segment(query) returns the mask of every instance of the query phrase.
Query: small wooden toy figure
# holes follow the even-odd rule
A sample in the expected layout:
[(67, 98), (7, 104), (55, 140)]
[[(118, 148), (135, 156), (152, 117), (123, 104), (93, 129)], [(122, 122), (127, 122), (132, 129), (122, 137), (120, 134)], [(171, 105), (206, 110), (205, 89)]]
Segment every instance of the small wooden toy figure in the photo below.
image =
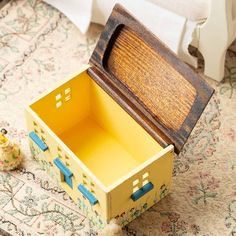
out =
[(5, 129), (1, 129), (0, 134), (0, 170), (3, 171), (12, 170), (14, 169), (21, 163), (22, 159), (21, 151), (18, 145), (14, 143), (11, 143), (7, 137), (5, 135), (7, 134), (7, 130)]

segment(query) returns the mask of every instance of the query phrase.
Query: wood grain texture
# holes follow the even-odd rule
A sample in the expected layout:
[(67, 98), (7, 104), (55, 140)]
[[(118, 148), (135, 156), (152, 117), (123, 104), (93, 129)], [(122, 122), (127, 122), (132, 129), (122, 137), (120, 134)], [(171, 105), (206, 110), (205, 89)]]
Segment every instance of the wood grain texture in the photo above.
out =
[(137, 97), (142, 104), (149, 110), (150, 114), (161, 122), (165, 126), (175, 131), (179, 130), (190, 110), (194, 102), (196, 94), (195, 88), (165, 60), (139, 37), (136, 33), (126, 27), (120, 29), (118, 36), (114, 41), (106, 62), (105, 68), (125, 85), (133, 95)]
[(139, 22), (124, 9), (120, 5), (116, 5), (109, 19), (94, 51), (90, 60), (92, 67), (89, 72), (96, 82), (107, 92), (141, 125), (159, 142), (164, 139), (164, 143), (171, 143), (175, 145), (175, 151), (179, 153), (211, 97), (214, 91), (209, 85), (205, 82), (188, 66), (184, 63)]

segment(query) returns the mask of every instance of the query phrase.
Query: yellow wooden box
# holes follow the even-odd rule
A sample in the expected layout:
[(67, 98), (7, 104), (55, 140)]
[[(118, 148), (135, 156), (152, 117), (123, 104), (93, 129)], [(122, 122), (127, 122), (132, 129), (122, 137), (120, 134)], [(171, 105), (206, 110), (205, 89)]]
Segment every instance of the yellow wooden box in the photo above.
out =
[(154, 36), (121, 7), (117, 5), (111, 15), (88, 65), (62, 84), (35, 101), (26, 108), (26, 116), (29, 133), (30, 148), (35, 159), (39, 161), (58, 182), (93, 223), (101, 228), (113, 218), (118, 219), (121, 225), (127, 224), (161, 199), (169, 192), (171, 185), (174, 150), (178, 153), (180, 151), (214, 91), (171, 52)]

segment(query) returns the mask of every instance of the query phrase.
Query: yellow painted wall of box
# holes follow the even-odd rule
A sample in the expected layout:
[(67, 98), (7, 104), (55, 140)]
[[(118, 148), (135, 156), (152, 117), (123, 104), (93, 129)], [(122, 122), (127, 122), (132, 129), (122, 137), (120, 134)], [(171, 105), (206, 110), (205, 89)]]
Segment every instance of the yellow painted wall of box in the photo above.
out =
[[(58, 182), (86, 214), (93, 219), (97, 217), (98, 221), (93, 221), (102, 227), (111, 219), (115, 217), (124, 225), (135, 218), (142, 212), (154, 204), (169, 191), (171, 183), (173, 156), (173, 146), (162, 147), (125, 111), (103, 90), (98, 86), (88, 74), (86, 68), (52, 91), (33, 102), (26, 110), (26, 116), (29, 133), (34, 132), (49, 149), (42, 151), (36, 140), (30, 139), (30, 145), (33, 154)], [(84, 187), (98, 200), (94, 205), (89, 202), (85, 195), (78, 188), (80, 184)], [(131, 195), (138, 191), (142, 194), (142, 186), (151, 183), (145, 194), (137, 200), (132, 200)], [(72, 176), (66, 177), (64, 170), (60, 170), (54, 160), (59, 159)], [(66, 178), (70, 179), (68, 184)]]

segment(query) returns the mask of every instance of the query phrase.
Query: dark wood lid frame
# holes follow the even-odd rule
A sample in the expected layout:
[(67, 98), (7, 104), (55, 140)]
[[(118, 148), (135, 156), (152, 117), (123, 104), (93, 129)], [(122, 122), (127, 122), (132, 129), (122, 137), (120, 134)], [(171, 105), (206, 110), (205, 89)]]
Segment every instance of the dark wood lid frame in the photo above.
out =
[(154, 35), (148, 30), (121, 6), (117, 3), (102, 33), (90, 60), (91, 67), (88, 72), (94, 80), (118, 103), (163, 146), (170, 144), (174, 144), (176, 153), (180, 152), (201, 115), (212, 95), (214, 90), (193, 71), (189, 66), (184, 63), (173, 53)]

